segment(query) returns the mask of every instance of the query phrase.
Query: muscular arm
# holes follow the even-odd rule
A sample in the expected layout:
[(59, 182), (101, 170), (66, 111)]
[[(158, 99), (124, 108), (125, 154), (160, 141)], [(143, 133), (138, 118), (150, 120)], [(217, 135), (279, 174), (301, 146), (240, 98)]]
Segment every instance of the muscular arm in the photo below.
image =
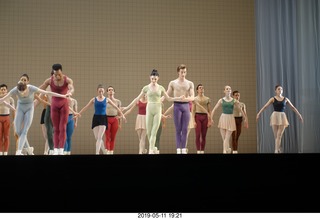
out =
[(194, 89), (194, 83), (190, 81), (189, 84), (190, 82), (189, 96), (185, 99), (189, 101), (194, 101), (195, 96)]
[(50, 78), (46, 79), (43, 83), (43, 84), (40, 85), (39, 88), (43, 90), (46, 90), (49, 85), (50, 85), (51, 79), (52, 78)]
[(74, 94), (74, 89), (73, 80), (72, 79), (68, 77), (67, 79), (68, 87), (69, 91), (67, 92), (72, 95)]
[(166, 91), (169, 96), (173, 96), (173, 83), (175, 82), (171, 81), (170, 80), (168, 87), (167, 91)]

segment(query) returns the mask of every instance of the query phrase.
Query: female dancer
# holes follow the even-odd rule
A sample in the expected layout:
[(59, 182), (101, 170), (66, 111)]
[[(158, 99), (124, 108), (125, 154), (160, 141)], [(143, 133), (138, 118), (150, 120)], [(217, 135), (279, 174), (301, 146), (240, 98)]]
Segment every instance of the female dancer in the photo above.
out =
[(286, 104), (290, 104), (289, 105), (293, 111), (297, 114), (302, 123), (303, 123), (303, 119), (301, 114), (299, 112), (294, 106), (288, 98), (283, 96), (283, 89), (281, 85), (276, 85), (275, 88), (275, 96), (270, 98), (266, 104), (261, 108), (256, 117), (257, 122), (260, 116), (260, 115), (269, 105), (273, 104), (274, 111), (271, 115), (270, 120), (270, 127), (271, 125), (273, 130), (275, 141), (275, 153), (281, 153), (283, 152), (281, 146), (281, 141), (285, 128), (288, 127), (289, 123), (286, 116), (285, 112), (284, 112)]
[(157, 132), (161, 121), (162, 113), (162, 104), (161, 97), (163, 94), (168, 101), (182, 100), (185, 98), (184, 95), (177, 97), (170, 97), (167, 93), (162, 85), (158, 84), (159, 74), (157, 70), (153, 69), (150, 75), (150, 83), (144, 86), (139, 94), (128, 106), (123, 108), (124, 112), (125, 111), (131, 108), (133, 104), (134, 104), (144, 95), (146, 95), (148, 99), (146, 111), (146, 120), (147, 134), (149, 142), (149, 154), (157, 154), (157, 149), (155, 146)]
[(43, 90), (35, 86), (26, 83), (22, 81), (19, 81), (16, 87), (10, 90), (10, 91), (7, 95), (0, 99), (1, 104), (7, 97), (11, 96), (16, 95), (18, 99), (17, 104), (16, 112), (14, 122), (14, 127), (16, 132), (18, 136), (18, 150), (16, 151), (16, 155), (22, 155), (22, 150), (27, 140), (27, 134), (30, 127), (32, 123), (34, 112), (34, 93), (40, 93), (50, 95), (63, 98), (67, 98), (68, 96), (49, 91)]
[(107, 109), (107, 103), (111, 104), (114, 108), (116, 108), (126, 123), (126, 119), (124, 115), (120, 109), (119, 109), (115, 103), (114, 103), (108, 98), (104, 96), (105, 90), (103, 85), (99, 84), (97, 88), (97, 91), (98, 95), (90, 100), (85, 107), (83, 107), (77, 114), (75, 111), (75, 115), (74, 118), (81, 117), (81, 114), (87, 110), (90, 106), (94, 105), (94, 114), (92, 120), (92, 125), (91, 127), (93, 131), (96, 141), (96, 149), (95, 154), (99, 156), (100, 150), (100, 149), (104, 151), (103, 136), (108, 125), (107, 120), (106, 107)]
[(135, 129), (137, 133), (139, 141), (139, 154), (145, 154), (147, 153), (146, 144), (146, 138), (147, 134), (146, 129), (146, 111), (147, 101), (147, 97), (146, 95), (142, 95), (142, 97), (129, 109), (123, 114), (126, 116), (130, 113), (131, 113), (133, 109), (137, 106), (138, 108), (138, 113), (136, 117)]
[(231, 95), (232, 91), (230, 86), (226, 85), (224, 88), (225, 97), (222, 98), (218, 100), (216, 104), (211, 113), (211, 120), (213, 125), (213, 117), (216, 110), (221, 106), (222, 108), (222, 113), (219, 120), (218, 124), (218, 128), (220, 128), (220, 132), (222, 137), (223, 143), (223, 152), (224, 154), (229, 153), (231, 153), (230, 142), (230, 138), (232, 134), (232, 132), (236, 130), (235, 120), (233, 114), (233, 112), (234, 106), (239, 108), (239, 109), (245, 117), (244, 122), (246, 128), (248, 127), (247, 118), (245, 114), (243, 112), (239, 105), (239, 101), (231, 97)]

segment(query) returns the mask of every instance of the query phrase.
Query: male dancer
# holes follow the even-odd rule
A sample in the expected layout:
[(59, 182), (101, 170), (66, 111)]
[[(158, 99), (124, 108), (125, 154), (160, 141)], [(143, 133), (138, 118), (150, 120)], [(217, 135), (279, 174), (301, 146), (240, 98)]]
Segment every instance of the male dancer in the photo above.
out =
[(187, 154), (186, 143), (187, 139), (188, 127), (190, 118), (190, 114), (189, 101), (194, 101), (194, 83), (186, 79), (187, 69), (186, 65), (182, 64), (177, 67), (178, 77), (177, 79), (170, 81), (168, 86), (167, 93), (171, 97), (173, 92), (173, 97), (179, 97), (183, 95), (187, 98), (180, 101), (174, 101), (174, 122), (176, 130), (176, 142), (177, 154)]
[[(64, 147), (66, 139), (66, 126), (68, 121), (69, 109), (68, 98), (62, 98), (53, 96), (51, 100), (51, 118), (54, 130), (53, 134), (54, 148), (54, 155), (63, 155)], [(52, 92), (55, 92), (61, 94), (67, 94), (67, 96), (71, 96), (74, 92), (73, 80), (62, 73), (62, 64), (53, 64), (52, 68), (53, 72), (52, 76), (44, 81), (44, 83), (39, 88), (45, 90), (49, 85)]]
[[(107, 113), (108, 128), (105, 131), (105, 144), (106, 154), (111, 155), (114, 153), (116, 135), (119, 129), (121, 129), (122, 118), (120, 114), (116, 108), (110, 104), (108, 104), (106, 109)], [(111, 86), (110, 85), (107, 89), (107, 97), (119, 108), (121, 108), (121, 102), (120, 100), (115, 98), (114, 96), (115, 92), (115, 89)]]

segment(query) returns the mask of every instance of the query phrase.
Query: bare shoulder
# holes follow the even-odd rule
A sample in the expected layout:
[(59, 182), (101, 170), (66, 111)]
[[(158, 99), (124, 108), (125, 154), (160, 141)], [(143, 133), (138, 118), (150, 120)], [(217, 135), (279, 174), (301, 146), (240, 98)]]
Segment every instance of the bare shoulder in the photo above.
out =
[(67, 83), (72, 84), (73, 84), (73, 80), (69, 77), (67, 75), (67, 80), (66, 78)]
[(291, 103), (292, 102), (288, 99), (290, 98), (285, 97), (284, 96), (285, 102)]
[(169, 87), (171, 85), (174, 85), (176, 83), (177, 79), (173, 79), (175, 80), (171, 80), (169, 83)]
[(50, 85), (51, 81), (51, 77), (47, 78), (44, 82), (44, 84), (49, 85)]
[(193, 86), (194, 84), (194, 82), (186, 79), (186, 80), (189, 84)]

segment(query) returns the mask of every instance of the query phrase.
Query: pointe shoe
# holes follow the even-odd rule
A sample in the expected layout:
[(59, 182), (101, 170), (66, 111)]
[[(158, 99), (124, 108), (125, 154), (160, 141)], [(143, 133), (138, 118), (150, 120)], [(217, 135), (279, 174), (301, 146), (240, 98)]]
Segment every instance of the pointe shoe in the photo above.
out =
[(17, 150), (15, 155), (23, 155), (25, 154), (22, 154), (22, 150)]
[(34, 147), (29, 147), (25, 150), (27, 150), (27, 154), (30, 155), (34, 155)]

